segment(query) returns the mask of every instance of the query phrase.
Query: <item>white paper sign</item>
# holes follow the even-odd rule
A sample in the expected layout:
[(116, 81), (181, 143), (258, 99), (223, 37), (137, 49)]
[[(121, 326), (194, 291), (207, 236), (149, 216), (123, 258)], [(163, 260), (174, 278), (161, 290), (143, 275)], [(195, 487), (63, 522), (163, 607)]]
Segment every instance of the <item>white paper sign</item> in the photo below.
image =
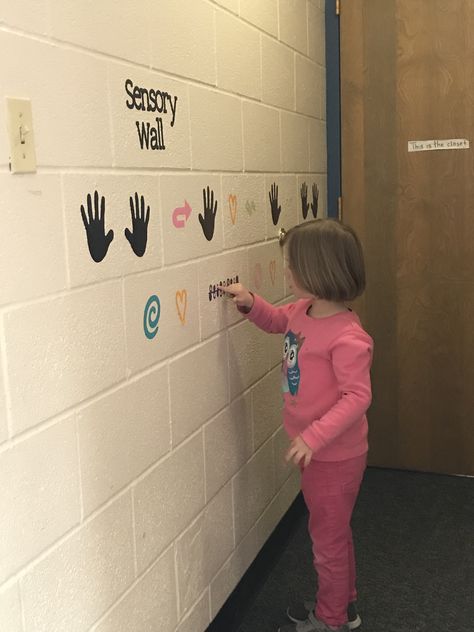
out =
[(470, 145), (469, 140), (465, 139), (461, 139), (441, 139), (408, 141), (408, 152), (428, 151), (437, 150), (469, 149)]

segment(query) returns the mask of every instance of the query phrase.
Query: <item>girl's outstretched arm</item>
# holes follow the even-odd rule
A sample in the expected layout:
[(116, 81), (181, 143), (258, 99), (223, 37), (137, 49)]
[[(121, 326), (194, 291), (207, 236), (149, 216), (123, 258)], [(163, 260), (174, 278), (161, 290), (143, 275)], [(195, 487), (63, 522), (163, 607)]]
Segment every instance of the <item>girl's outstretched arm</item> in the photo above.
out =
[(294, 305), (293, 303), (276, 307), (266, 301), (258, 295), (252, 293), (240, 283), (219, 287), (230, 296), (231, 296), (238, 309), (252, 322), (267, 333), (286, 333), (288, 321), (288, 316)]

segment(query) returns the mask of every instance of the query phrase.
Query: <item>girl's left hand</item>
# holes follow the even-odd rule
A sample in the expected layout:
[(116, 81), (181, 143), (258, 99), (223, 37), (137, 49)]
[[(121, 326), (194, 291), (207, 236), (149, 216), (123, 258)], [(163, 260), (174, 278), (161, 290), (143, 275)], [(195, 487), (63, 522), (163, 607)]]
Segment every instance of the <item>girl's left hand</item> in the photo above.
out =
[(295, 465), (300, 465), (303, 460), (302, 467), (307, 467), (311, 460), (313, 452), (309, 446), (305, 443), (301, 436), (296, 436), (292, 441), (290, 447), (286, 454), (285, 459), (288, 463), (291, 459)]

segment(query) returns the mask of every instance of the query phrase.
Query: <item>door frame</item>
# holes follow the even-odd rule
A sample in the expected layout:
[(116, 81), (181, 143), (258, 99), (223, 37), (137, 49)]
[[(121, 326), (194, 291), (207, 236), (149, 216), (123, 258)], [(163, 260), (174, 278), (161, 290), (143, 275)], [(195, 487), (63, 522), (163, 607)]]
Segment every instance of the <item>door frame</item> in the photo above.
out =
[(341, 195), (341, 113), (340, 90), (340, 50), (339, 17), (336, 13), (336, 0), (325, 0), (325, 41), (326, 63), (326, 121), (327, 143), (327, 217), (338, 218), (339, 199)]

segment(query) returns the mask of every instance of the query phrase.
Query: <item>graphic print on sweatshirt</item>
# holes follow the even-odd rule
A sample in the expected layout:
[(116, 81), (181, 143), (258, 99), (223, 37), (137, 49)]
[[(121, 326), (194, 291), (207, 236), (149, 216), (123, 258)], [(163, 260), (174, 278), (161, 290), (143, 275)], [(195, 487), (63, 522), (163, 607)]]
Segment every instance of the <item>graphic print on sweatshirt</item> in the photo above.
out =
[(305, 339), (301, 334), (296, 334), (290, 330), (285, 335), (283, 350), (282, 367), (282, 388), (284, 393), (288, 392), (293, 396), (297, 395), (300, 381), (300, 370), (298, 362), (298, 353)]

